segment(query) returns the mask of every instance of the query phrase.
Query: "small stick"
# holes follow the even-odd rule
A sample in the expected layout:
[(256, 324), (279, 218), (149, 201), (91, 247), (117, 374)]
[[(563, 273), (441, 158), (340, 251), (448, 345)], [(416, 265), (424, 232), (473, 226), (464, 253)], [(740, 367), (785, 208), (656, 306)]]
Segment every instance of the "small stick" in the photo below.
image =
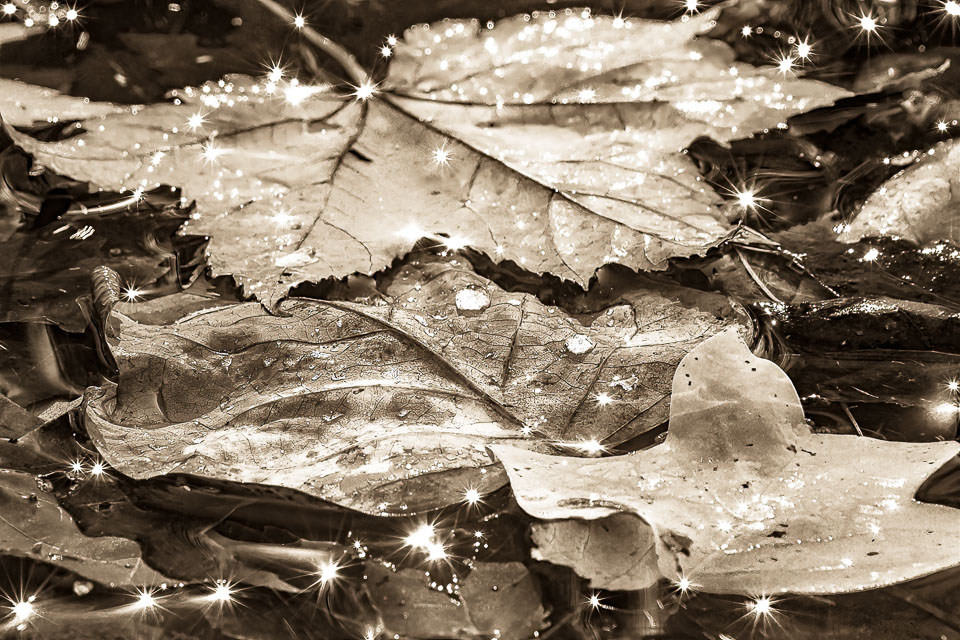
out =
[(954, 614), (915, 596), (915, 595), (908, 590), (902, 587), (894, 586), (887, 589), (890, 594), (929, 614), (954, 630), (960, 632), (960, 619)]
[[(353, 54), (340, 45), (308, 26), (304, 26), (300, 30), (304, 37), (340, 64), (350, 79), (357, 87), (370, 80), (370, 75), (359, 63)], [(257, 0), (261, 5), (290, 24), (294, 23), (295, 17), (289, 10), (275, 0)]]
[(846, 415), (851, 422), (856, 431), (859, 436), (863, 437), (864, 435), (861, 429), (856, 420), (849, 409), (847, 403), (841, 402), (841, 406)]
[(749, 264), (744, 255), (739, 247), (735, 247), (735, 250), (741, 262), (748, 273), (763, 292), (773, 301), (779, 304), (785, 304), (774, 294), (769, 290)]

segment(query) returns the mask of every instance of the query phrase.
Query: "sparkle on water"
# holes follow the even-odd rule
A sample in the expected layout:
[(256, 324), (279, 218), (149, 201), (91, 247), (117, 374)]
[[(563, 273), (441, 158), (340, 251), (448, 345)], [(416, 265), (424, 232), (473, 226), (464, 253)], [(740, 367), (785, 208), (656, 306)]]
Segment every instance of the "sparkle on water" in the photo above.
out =
[(227, 583), (223, 582), (218, 582), (208, 597), (212, 600), (220, 602), (230, 602), (232, 599), (233, 591)]
[(319, 572), (319, 576), (321, 585), (325, 585), (337, 579), (339, 575), (339, 567), (337, 563), (333, 562), (334, 563), (327, 563), (321, 566)]
[(152, 592), (143, 590), (138, 592), (136, 601), (134, 603), (134, 607), (139, 610), (146, 610), (155, 607), (157, 603)]
[(99, 461), (93, 464), (90, 471), (91, 475), (98, 476), (105, 474), (105, 468), (103, 463)]
[(438, 167), (448, 167), (453, 153), (452, 151), (447, 149), (444, 142), (444, 144), (431, 150), (431, 162)]
[(747, 209), (755, 207), (757, 205), (758, 199), (754, 191), (747, 189), (742, 191), (735, 191), (734, 193), (739, 205), (743, 208)]
[(943, 6), (942, 10), (948, 15), (954, 17), (960, 17), (960, 3), (955, 0), (948, 0), (943, 2)]
[(596, 394), (594, 398), (596, 403), (600, 406), (606, 406), (611, 404), (615, 401), (607, 392), (601, 392)]
[(424, 524), (419, 527), (404, 539), (405, 544), (414, 548), (425, 548), (432, 543), (435, 533), (434, 526), (428, 524)]
[(123, 292), (123, 297), (129, 302), (133, 302), (140, 298), (144, 295), (145, 291), (137, 287), (131, 286), (125, 288)]
[(188, 118), (187, 125), (190, 130), (195, 130), (202, 127), (205, 122), (205, 120), (202, 114), (198, 112), (198, 113), (193, 114)]
[(475, 505), (480, 502), (481, 497), (479, 491), (474, 488), (470, 488), (465, 491), (464, 497), (464, 501), (470, 505)]
[(755, 617), (759, 618), (771, 615), (775, 612), (770, 598), (766, 596), (757, 599), (748, 605), (749, 610)]
[(293, 21), (295, 28), (300, 29), (304, 28), (306, 25), (306, 21), (302, 14), (298, 14), (294, 17), (294, 21)]
[(31, 597), (26, 600), (15, 602), (11, 608), (14, 618), (16, 622), (23, 622), (30, 618), (34, 612), (33, 597)]
[(377, 91), (375, 82), (374, 84), (370, 79), (364, 81), (358, 86), (354, 88), (354, 92), (351, 94), (361, 101), (365, 101), (374, 96)]
[(813, 46), (808, 42), (808, 38), (804, 38), (803, 40), (798, 40), (795, 48), (797, 57), (802, 60), (809, 60), (813, 53)]

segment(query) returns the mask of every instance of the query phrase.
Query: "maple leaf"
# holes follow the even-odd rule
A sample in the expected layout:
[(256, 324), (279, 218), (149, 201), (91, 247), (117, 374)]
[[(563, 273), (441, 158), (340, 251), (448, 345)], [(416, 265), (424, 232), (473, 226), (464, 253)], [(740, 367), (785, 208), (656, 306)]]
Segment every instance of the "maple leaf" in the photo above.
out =
[[(398, 79), (425, 49), (402, 44), (388, 77), (397, 95), (374, 94), (369, 105), (336, 96), (328, 86), (311, 86), (284, 79), (277, 68), (264, 84), (243, 76), (175, 94), (179, 104), (136, 107), (82, 124), (88, 132), (58, 143), (39, 143), (6, 127), (13, 137), (42, 164), (74, 178), (116, 190), (164, 184), (176, 186), (197, 203), (197, 214), (184, 230), (212, 236), (208, 259), (214, 275), (232, 275), (260, 299), (277, 299), (299, 282), (378, 271), (424, 236), (453, 248), (469, 245), (489, 255), (585, 284), (604, 263), (617, 262), (634, 268), (663, 269), (671, 257), (701, 254), (732, 234), (738, 212), (721, 210), (722, 199), (699, 179), (695, 166), (680, 150), (696, 138), (707, 134), (720, 141), (779, 126), (793, 113), (830, 103), (848, 93), (820, 82), (778, 77), (773, 72), (734, 62), (732, 50), (723, 43), (693, 39), (710, 24), (711, 13), (674, 23), (634, 20), (617, 27), (611, 17), (569, 18), (578, 24), (546, 32), (544, 13), (522, 28), (538, 30), (530, 50), (519, 47), (521, 18), (505, 20), (480, 47), (472, 23), (450, 23), (451, 37), (438, 35), (438, 52), (451, 52), (452, 70), (424, 98), (446, 97), (445, 87), (470, 88), (456, 100), (475, 99), (485, 86), (491, 93), (482, 105), (447, 104), (407, 96), (411, 88)], [(568, 97), (588, 91), (598, 104), (573, 104)], [(524, 86), (517, 60), (526, 62), (521, 73), (537, 79), (533, 87)], [(484, 47), (513, 51), (506, 62)], [(389, 105), (389, 101), (430, 124), (425, 125)], [(456, 75), (474, 70), (476, 86)], [(426, 71), (419, 69), (415, 89), (423, 89)], [(502, 93), (503, 108), (485, 106)], [(545, 88), (558, 83), (570, 85), (558, 92)], [(424, 35), (413, 29), (407, 35), (416, 42)], [(543, 48), (557, 50), (553, 58), (540, 52)]]
[[(838, 241), (852, 243), (867, 237), (893, 236), (921, 244), (945, 240), (960, 244), (960, 231), (952, 224), (945, 224), (953, 215), (960, 202), (960, 143), (956, 140), (950, 140), (937, 145), (929, 155), (922, 156), (918, 161), (888, 180), (868, 197), (853, 220), (842, 228), (838, 236)], [(867, 260), (874, 261), (878, 255), (872, 254)]]
[[(561, 12), (541, 12), (507, 19), (486, 30), (476, 21), (449, 21), (410, 28), (397, 46), (385, 83), (390, 101), (440, 131), (562, 195), (564, 205), (552, 215), (578, 222), (578, 259), (555, 273), (584, 283), (602, 262), (613, 261), (638, 269), (661, 269), (668, 258), (702, 253), (731, 233), (729, 223), (741, 214), (722, 207), (723, 199), (701, 179), (694, 163), (681, 151), (700, 136), (723, 143), (762, 130), (785, 127), (789, 116), (827, 104), (850, 94), (833, 86), (735, 62), (732, 48), (721, 42), (694, 37), (712, 26), (717, 11), (674, 22), (632, 20), (568, 10)], [(617, 232), (602, 258), (591, 248), (607, 235), (598, 223), (617, 223)], [(562, 250), (575, 240), (546, 227), (540, 232)], [(517, 208), (518, 221), (537, 228), (536, 216)], [(748, 187), (730, 184), (730, 194)]]
[[(639, 516), (654, 530), (660, 572), (677, 581), (684, 579), (711, 593), (737, 592), (757, 595), (781, 592), (834, 593), (879, 587), (915, 578), (960, 564), (960, 536), (956, 509), (914, 501), (914, 494), (925, 479), (960, 450), (958, 442), (896, 443), (855, 436), (812, 434), (805, 422), (800, 402), (788, 376), (773, 363), (755, 356), (733, 332), (724, 332), (707, 340), (682, 359), (674, 378), (670, 424), (666, 442), (651, 449), (624, 456), (591, 460), (546, 455), (502, 445), (490, 447), (507, 470), (518, 503), (528, 514), (544, 520), (573, 519), (597, 520), (623, 511)], [(640, 567), (635, 582), (646, 582), (649, 565)]]
[(747, 320), (722, 296), (689, 292), (687, 304), (672, 301), (683, 289), (639, 289), (623, 296), (627, 302), (592, 318), (577, 319), (526, 294), (511, 294), (457, 264), (437, 263), (408, 267), (389, 288), (392, 305), (294, 299), (281, 303), (277, 316), (252, 303), (195, 313), (170, 326), (144, 326), (115, 313), (118, 335), (110, 339), (120, 370), (119, 384), (88, 390), (84, 424), (108, 462), (137, 479), (175, 471), (287, 486), (372, 513), (406, 504), (410, 510), (459, 502), (470, 487), (486, 492), (505, 482), (501, 470), (491, 463), (483, 445), (495, 441), (562, 441), (572, 450), (602, 449), (641, 434), (666, 420), (672, 367), (703, 338), (734, 325), (747, 332)]

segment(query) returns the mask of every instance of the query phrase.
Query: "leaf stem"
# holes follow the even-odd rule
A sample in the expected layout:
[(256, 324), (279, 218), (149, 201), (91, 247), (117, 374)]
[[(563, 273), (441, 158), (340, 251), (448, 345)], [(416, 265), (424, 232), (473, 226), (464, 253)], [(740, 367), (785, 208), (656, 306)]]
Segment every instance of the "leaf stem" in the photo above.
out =
[[(300, 30), (304, 37), (336, 61), (344, 70), (349, 78), (357, 87), (370, 80), (370, 74), (360, 65), (355, 56), (342, 46), (318, 32), (306, 24)], [(281, 18), (291, 25), (295, 22), (295, 17), (288, 9), (275, 0), (257, 0), (263, 7)]]

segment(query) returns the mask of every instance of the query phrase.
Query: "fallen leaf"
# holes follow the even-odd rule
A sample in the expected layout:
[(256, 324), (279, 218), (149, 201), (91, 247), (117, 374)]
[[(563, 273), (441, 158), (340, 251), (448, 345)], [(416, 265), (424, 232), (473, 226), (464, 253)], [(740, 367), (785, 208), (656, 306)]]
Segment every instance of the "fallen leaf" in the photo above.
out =
[(7, 469), (0, 470), (0, 553), (42, 561), (73, 571), (85, 577), (110, 586), (133, 586), (156, 585), (171, 581), (146, 565), (141, 558), (139, 545), (131, 540), (115, 537), (90, 537), (81, 533), (70, 516), (61, 508), (55, 498), (38, 487), (37, 476)]
[[(562, 195), (567, 223), (581, 230), (573, 236), (554, 234), (554, 245), (593, 244), (599, 222), (620, 227), (604, 255), (579, 250), (580, 264), (569, 265), (575, 274), (557, 273), (584, 283), (602, 263), (614, 261), (637, 269), (662, 269), (670, 257), (698, 255), (728, 236), (738, 212), (722, 209), (723, 199), (706, 183), (682, 149), (704, 135), (722, 143), (768, 129), (785, 128), (789, 116), (831, 103), (849, 93), (818, 81), (781, 77), (774, 68), (763, 69), (735, 61), (733, 49), (721, 42), (694, 37), (712, 26), (716, 11), (673, 22), (598, 16), (568, 9), (564, 12), (539, 12), (502, 20), (489, 30), (476, 21), (447, 21), (409, 28), (396, 49), (385, 84), (391, 91), (390, 101), (434, 128)], [(539, 227), (539, 211), (514, 208), (518, 229)], [(448, 149), (450, 163), (457, 163), (460, 144)]]
[(912, 579), (960, 564), (960, 533), (954, 508), (916, 502), (913, 497), (924, 480), (960, 450), (958, 442), (896, 443), (855, 436), (812, 434), (805, 423), (800, 401), (787, 375), (771, 362), (754, 356), (733, 331), (706, 340), (683, 359), (675, 374), (669, 431), (665, 443), (630, 455), (594, 460), (550, 456), (501, 445), (491, 447), (506, 468), (518, 503), (529, 515), (547, 520), (576, 518), (594, 520), (622, 512), (634, 513), (648, 523), (657, 537), (658, 563), (664, 575), (675, 580), (684, 578), (708, 592), (766, 594), (781, 592), (832, 593), (874, 588)]
[(281, 302), (277, 316), (252, 303), (194, 313), (172, 326), (140, 325), (114, 312), (118, 334), (110, 339), (120, 370), (119, 384), (88, 390), (84, 422), (98, 449), (112, 465), (136, 479), (177, 472), (286, 486), (368, 512), (379, 513), (386, 507), (415, 509), (459, 503), (468, 487), (491, 491), (505, 481), (500, 468), (492, 464), (484, 444), (502, 440), (559, 441), (586, 449), (623, 442), (662, 423), (668, 417), (669, 383), (677, 362), (702, 339), (733, 325), (747, 333), (748, 322), (725, 297), (697, 293), (687, 304), (671, 301), (677, 291), (638, 290), (627, 301), (583, 322), (526, 294), (509, 294), (473, 272), (451, 263), (410, 266), (389, 288), (393, 306), (296, 299)]
[[(122, 113), (83, 123), (87, 132), (65, 141), (43, 144), (7, 128), (18, 144), (45, 165), (74, 178), (117, 190), (171, 184), (197, 203), (197, 216), (185, 229), (212, 237), (208, 259), (214, 275), (233, 275), (249, 294), (274, 301), (299, 282), (378, 271), (424, 236), (454, 247), (468, 246), (540, 273), (549, 272), (585, 285), (603, 263), (618, 262), (634, 268), (664, 269), (670, 257), (701, 254), (735, 232), (717, 194), (699, 180), (695, 165), (679, 151), (699, 135), (711, 135), (721, 141), (780, 125), (792, 113), (832, 102), (847, 92), (816, 81), (774, 78), (773, 72), (735, 63), (731, 49), (719, 42), (691, 40), (711, 20), (712, 13), (677, 23), (630, 21), (631, 27), (616, 31), (609, 18), (578, 19), (569, 39), (565, 27), (542, 37), (564, 50), (558, 60), (580, 60), (583, 41), (616, 37), (619, 44), (601, 52), (595, 67), (574, 73), (578, 82), (596, 87), (598, 105), (531, 105), (492, 112), (490, 107), (451, 106), (450, 118), (421, 110), (440, 108), (436, 103), (397, 95), (389, 99), (419, 117), (436, 120), (428, 127), (375, 98), (365, 117), (360, 103), (334, 95), (329, 86), (311, 86), (275, 76), (264, 82), (240, 76), (176, 93), (177, 104), (130, 107)], [(557, 162), (538, 168), (486, 140), (496, 131), (532, 151), (558, 153)], [(523, 73), (558, 81), (568, 76), (563, 64), (537, 53)], [(506, 20), (492, 37), (507, 47), (516, 47), (518, 18)], [(465, 47), (456, 59), (476, 56), (473, 40), (458, 33), (442, 43), (443, 50)], [(447, 126), (471, 111), (486, 127), (460, 131)], [(487, 53), (477, 58), (490, 78), (503, 71)], [(659, 74), (648, 86), (635, 84), (652, 70)], [(711, 98), (697, 101), (694, 94), (706, 90)], [(410, 65), (401, 60), (391, 79)], [(543, 87), (529, 95), (544, 102)]]
[(631, 514), (618, 514), (596, 520), (555, 520), (534, 523), (531, 528), (531, 538), (535, 546), (530, 553), (534, 559), (569, 566), (579, 575), (590, 580), (591, 588), (634, 591), (651, 586), (661, 578), (657, 560), (655, 537), (649, 525)]
[(367, 589), (375, 607), (380, 613), (386, 632), (406, 637), (427, 638), (472, 638), (480, 636), (519, 640), (530, 637), (543, 626), (545, 615), (534, 580), (525, 566), (519, 562), (497, 563), (477, 563), (467, 577), (460, 582), (454, 599), (451, 593), (430, 586), (423, 570), (405, 569), (395, 571), (378, 563), (367, 564)]
[(944, 241), (960, 243), (960, 227), (952, 223), (960, 198), (960, 143), (956, 140), (950, 140), (939, 144), (926, 156), (888, 180), (867, 199), (855, 217), (837, 237), (841, 242), (852, 243), (868, 237), (891, 236), (917, 243)]
[(73, 120), (88, 120), (122, 112), (122, 107), (109, 103), (93, 102), (85, 98), (65, 95), (55, 90), (0, 77), (0, 113), (4, 124), (15, 127), (28, 127), (40, 124), (48, 124)]

